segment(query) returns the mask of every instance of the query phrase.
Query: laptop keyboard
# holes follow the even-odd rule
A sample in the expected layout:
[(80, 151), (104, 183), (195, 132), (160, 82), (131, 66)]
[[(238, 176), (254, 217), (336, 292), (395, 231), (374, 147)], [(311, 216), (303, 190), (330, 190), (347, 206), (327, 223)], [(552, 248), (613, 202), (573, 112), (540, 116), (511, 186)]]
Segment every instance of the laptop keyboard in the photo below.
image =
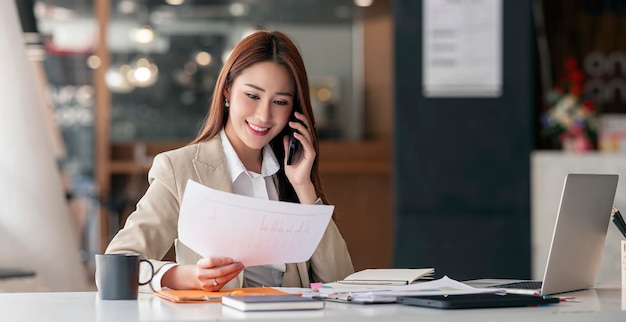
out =
[(489, 286), (491, 288), (499, 288), (518, 289), (540, 289), (542, 285), (542, 281), (520, 281), (518, 282), (508, 283)]

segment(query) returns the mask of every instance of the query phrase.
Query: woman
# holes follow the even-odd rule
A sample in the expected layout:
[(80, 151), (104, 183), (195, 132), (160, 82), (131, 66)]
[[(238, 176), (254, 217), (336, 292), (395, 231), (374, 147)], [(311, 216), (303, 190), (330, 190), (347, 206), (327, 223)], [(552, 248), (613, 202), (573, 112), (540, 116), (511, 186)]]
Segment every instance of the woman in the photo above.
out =
[[(141, 291), (157, 291), (164, 287), (172, 289), (199, 289), (215, 291), (225, 288), (255, 286), (309, 287), (310, 282), (328, 282), (342, 279), (354, 271), (346, 245), (332, 219), (321, 241), (310, 260), (306, 262), (247, 267), (227, 257), (203, 258), (177, 240), (177, 225), (179, 209), (187, 180), (191, 179), (214, 189), (260, 198), (318, 205), (326, 202), (320, 183), (318, 169), (319, 144), (311, 107), (307, 74), (300, 53), (292, 41), (281, 32), (257, 31), (244, 39), (236, 46), (220, 71), (206, 122), (198, 137), (185, 147), (157, 155), (148, 174), (150, 186), (125, 224), (109, 244), (106, 253), (137, 253), (151, 260), (156, 272), (152, 282), (142, 287)], [(289, 142), (288, 136), (293, 130), (300, 147), (289, 166), (286, 161)], [(176, 262), (160, 261), (173, 244), (176, 248)], [(151, 273), (148, 267), (142, 267), (141, 280), (149, 279)]]

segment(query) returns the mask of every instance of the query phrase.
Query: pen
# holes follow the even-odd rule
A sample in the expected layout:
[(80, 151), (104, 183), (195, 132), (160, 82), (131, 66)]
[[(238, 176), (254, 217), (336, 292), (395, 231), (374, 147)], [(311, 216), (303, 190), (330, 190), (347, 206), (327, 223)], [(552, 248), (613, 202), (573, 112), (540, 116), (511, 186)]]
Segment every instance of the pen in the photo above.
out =
[(626, 237), (626, 224), (618, 208), (614, 207), (613, 207), (611, 216), (613, 222), (618, 229), (624, 237), (625, 239)]

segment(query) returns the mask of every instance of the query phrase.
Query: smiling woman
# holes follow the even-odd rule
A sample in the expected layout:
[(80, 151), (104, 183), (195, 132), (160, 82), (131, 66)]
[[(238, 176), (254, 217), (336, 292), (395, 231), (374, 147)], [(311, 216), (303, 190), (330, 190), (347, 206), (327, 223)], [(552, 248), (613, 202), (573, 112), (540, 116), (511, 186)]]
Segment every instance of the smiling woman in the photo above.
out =
[[(107, 248), (106, 253), (134, 253), (150, 259), (156, 273), (151, 283), (143, 291), (159, 291), (163, 287), (174, 289), (200, 289), (216, 291), (224, 287), (231, 288), (265, 286), (308, 287), (311, 282), (329, 282), (341, 279), (355, 271), (346, 244), (332, 218), (311, 259), (300, 263), (275, 263), (268, 265), (245, 267), (227, 254), (203, 258), (181, 242), (179, 236), (178, 216), (185, 185), (189, 179), (224, 191), (262, 199), (307, 204), (320, 204), (327, 203), (320, 181), (319, 170), (319, 142), (312, 109), (306, 69), (297, 47), (289, 37), (280, 31), (255, 31), (238, 43), (222, 67), (216, 82), (208, 116), (198, 136), (187, 146), (157, 155), (149, 172), (150, 185), (134, 211), (128, 218), (124, 228), (117, 233)], [(288, 132), (297, 130), (295, 137), (302, 148), (292, 164), (287, 164), (285, 156), (288, 148)], [(176, 262), (163, 259), (172, 245), (176, 245)], [(288, 122), (291, 115), (301, 122)], [(142, 275), (153, 275), (143, 267)], [(232, 227), (219, 227), (225, 229), (237, 230)]]

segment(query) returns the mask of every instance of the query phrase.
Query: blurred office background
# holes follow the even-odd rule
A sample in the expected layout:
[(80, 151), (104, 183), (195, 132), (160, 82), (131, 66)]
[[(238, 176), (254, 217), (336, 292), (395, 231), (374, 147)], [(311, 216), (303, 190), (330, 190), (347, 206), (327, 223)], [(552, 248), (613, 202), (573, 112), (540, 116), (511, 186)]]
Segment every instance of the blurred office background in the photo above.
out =
[[(206, 112), (218, 70), (234, 44), (259, 26), (286, 32), (298, 43), (308, 69), (315, 114), (322, 139), (320, 168), (325, 192), (336, 207), (336, 221), (347, 241), (356, 269), (399, 267), (435, 267), (437, 273), (461, 280), (480, 277), (541, 278), (562, 182), (567, 172), (622, 172), (626, 132), (626, 55), (622, 37), (626, 8), (621, 1), (553, 0), (517, 1), (491, 0), (467, 1), (425, 0), (21, 0), (22, 8), (30, 6), (41, 41), (43, 73), (46, 81), (42, 97), (49, 102), (52, 117), (49, 123), (58, 133), (57, 165), (78, 245), (78, 258), (87, 281), (93, 281), (93, 254), (102, 252), (147, 187), (146, 175), (155, 154), (187, 144), (196, 134)], [(599, 280), (611, 281), (619, 279), (618, 236), (610, 226)], [(623, 200), (623, 188), (618, 188), (616, 206)], [(3, 259), (1, 266), (13, 266)], [(36, 271), (26, 263), (22, 268)]]

